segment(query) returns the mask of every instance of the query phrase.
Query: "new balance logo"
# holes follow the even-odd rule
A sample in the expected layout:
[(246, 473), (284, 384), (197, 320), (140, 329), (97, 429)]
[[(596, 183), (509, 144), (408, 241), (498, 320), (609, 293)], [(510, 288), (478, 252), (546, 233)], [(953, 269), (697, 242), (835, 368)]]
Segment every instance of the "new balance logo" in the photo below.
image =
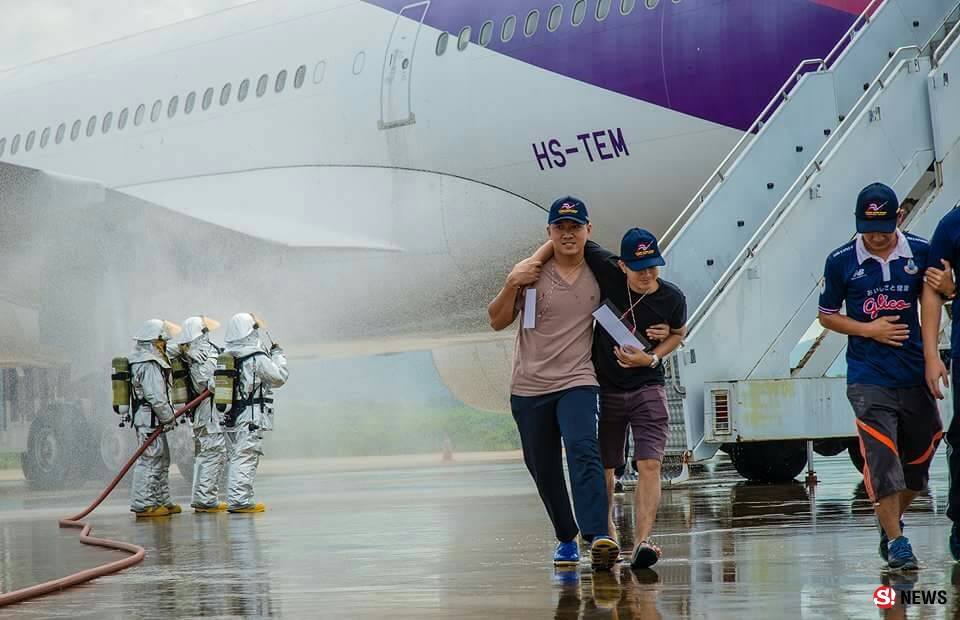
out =
[(865, 270), (862, 268), (854, 272), (854, 273), (851, 278), (851, 280), (853, 280), (861, 278), (865, 276)]

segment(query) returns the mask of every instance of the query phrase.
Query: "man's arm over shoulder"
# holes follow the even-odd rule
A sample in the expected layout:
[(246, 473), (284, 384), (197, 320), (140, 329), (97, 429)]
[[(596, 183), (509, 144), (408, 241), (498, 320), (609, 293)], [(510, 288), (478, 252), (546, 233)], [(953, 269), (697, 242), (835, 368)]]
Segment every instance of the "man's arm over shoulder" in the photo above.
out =
[(597, 278), (609, 278), (611, 277), (625, 279), (625, 275), (621, 270), (618, 263), (619, 258), (614, 254), (601, 246), (592, 240), (587, 240), (584, 250), (584, 258), (588, 266)]

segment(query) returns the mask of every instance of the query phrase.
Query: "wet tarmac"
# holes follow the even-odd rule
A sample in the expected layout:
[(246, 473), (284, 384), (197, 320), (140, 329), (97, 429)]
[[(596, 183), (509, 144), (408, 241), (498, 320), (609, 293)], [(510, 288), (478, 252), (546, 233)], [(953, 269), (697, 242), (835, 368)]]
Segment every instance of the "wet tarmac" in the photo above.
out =
[[(623, 564), (611, 573), (593, 573), (586, 562), (576, 571), (555, 572), (550, 561), (554, 544), (546, 516), (521, 462), (465, 462), (392, 468), (348, 467), (298, 461), (296, 466), (265, 471), (256, 487), (269, 512), (257, 515), (196, 515), (189, 511), (169, 519), (137, 523), (126, 510), (126, 489), (90, 517), (96, 534), (146, 546), (148, 557), (139, 567), (43, 599), (0, 610), (0, 618), (185, 618), (189, 617), (388, 618), (769, 618), (792, 617), (827, 618), (960, 618), (960, 572), (949, 558), (945, 543), (949, 524), (944, 514), (947, 480), (942, 450), (935, 459), (930, 494), (917, 499), (905, 527), (923, 567), (915, 579), (886, 574), (877, 552), (878, 535), (860, 477), (844, 455), (817, 460), (821, 482), (811, 494), (802, 484), (759, 486), (742, 483), (726, 462), (709, 465), (704, 485), (665, 491), (655, 531), (665, 556), (654, 570), (635, 572)], [(56, 518), (80, 509), (95, 495), (96, 487), (60, 492), (30, 492), (17, 480), (0, 482), (0, 591), (8, 591), (105, 561), (114, 554), (79, 545), (75, 531), (57, 529)], [(886, 582), (898, 589), (946, 590), (947, 604), (919, 604), (882, 613), (872, 601), (875, 589)], [(617, 517), (627, 549), (631, 545), (632, 501), (628, 494), (617, 498)], [(185, 505), (187, 489), (177, 477), (176, 498)]]

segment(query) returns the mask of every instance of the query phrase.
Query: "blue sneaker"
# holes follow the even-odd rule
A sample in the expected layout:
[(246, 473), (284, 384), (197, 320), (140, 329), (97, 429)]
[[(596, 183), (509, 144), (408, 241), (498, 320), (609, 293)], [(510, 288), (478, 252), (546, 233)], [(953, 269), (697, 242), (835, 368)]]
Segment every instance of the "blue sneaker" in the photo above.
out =
[(951, 555), (955, 561), (960, 561), (960, 523), (954, 523), (952, 526), (948, 542)]
[(888, 565), (891, 570), (918, 570), (918, 563), (908, 539), (904, 536), (900, 536), (889, 543), (889, 556)]
[(580, 561), (580, 555), (577, 542), (575, 541), (561, 542), (557, 545), (554, 555), (554, 566), (577, 566)]
[(596, 536), (591, 543), (591, 565), (594, 570), (610, 570), (615, 564), (619, 560), (620, 550), (618, 543), (609, 536)]
[[(888, 544), (889, 540), (887, 535), (877, 519), (877, 526), (880, 531), (881, 539), (880, 537), (879, 554), (885, 562), (889, 562), (889, 557)], [(905, 527), (905, 523), (901, 520), (899, 524), (902, 536)]]

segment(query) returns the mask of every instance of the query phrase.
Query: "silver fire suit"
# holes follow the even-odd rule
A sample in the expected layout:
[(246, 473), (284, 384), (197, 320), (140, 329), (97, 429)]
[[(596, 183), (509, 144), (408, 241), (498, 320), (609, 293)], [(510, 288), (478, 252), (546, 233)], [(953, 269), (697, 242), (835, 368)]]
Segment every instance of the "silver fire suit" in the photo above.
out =
[(272, 430), (274, 413), (272, 389), (283, 385), (288, 377), (287, 362), (283, 350), (277, 347), (268, 353), (260, 341), (258, 331), (254, 330), (242, 339), (226, 342), (227, 351), (235, 356), (239, 370), (237, 393), (239, 399), (227, 419), (233, 426), (227, 426), (229, 458), (227, 503), (230, 510), (254, 507), (255, 502), (253, 485), (262, 450), (263, 432)]
[[(132, 395), (137, 406), (134, 411), (133, 424), (137, 434), (138, 443), (142, 445), (158, 426), (172, 423), (174, 411), (169, 399), (168, 385), (169, 363), (156, 349), (151, 342), (137, 341), (135, 350), (130, 355)], [(169, 487), (170, 450), (165, 433), (151, 444), (134, 465), (130, 510), (137, 512), (164, 506), (173, 507)]]
[(193, 430), (197, 448), (191, 505), (196, 508), (216, 508), (219, 503), (219, 484), (225, 468), (227, 455), (226, 443), (221, 422), (222, 415), (213, 410), (212, 393), (214, 389), (214, 378), (219, 350), (209, 339), (209, 333), (204, 333), (190, 342), (189, 350), (183, 356), (188, 366), (192, 395), (196, 395), (207, 389), (211, 390), (211, 396), (198, 405), (193, 413)]

